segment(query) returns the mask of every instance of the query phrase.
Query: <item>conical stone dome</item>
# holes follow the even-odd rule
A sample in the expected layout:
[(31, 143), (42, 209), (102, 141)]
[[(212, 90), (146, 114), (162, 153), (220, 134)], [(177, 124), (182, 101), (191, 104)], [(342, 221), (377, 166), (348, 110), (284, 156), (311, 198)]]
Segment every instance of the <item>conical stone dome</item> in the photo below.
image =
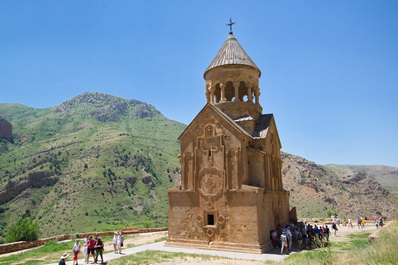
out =
[(255, 68), (259, 71), (261, 76), (261, 72), (255, 63), (245, 51), (231, 32), (227, 38), (215, 57), (206, 70), (204, 74), (206, 74), (209, 70), (220, 66), (231, 65), (245, 65), (250, 66)]

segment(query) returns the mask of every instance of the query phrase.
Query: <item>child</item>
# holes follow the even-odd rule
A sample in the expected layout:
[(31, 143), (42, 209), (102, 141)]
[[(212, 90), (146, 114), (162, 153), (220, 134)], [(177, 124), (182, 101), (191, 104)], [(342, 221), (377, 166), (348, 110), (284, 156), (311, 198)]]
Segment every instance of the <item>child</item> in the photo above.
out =
[(78, 255), (80, 252), (80, 247), (81, 249), (80, 243), (78, 238), (77, 240), (76, 238), (75, 243), (72, 250), (74, 254), (73, 263), (73, 265), (78, 264)]

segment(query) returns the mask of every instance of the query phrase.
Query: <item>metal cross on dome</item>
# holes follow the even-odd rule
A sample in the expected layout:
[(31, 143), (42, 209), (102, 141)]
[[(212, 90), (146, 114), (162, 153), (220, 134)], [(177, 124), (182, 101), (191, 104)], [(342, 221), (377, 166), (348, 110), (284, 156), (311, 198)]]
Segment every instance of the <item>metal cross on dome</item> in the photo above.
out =
[(230, 21), (231, 22), (225, 25), (230, 27), (230, 34), (232, 34), (232, 25), (236, 24), (234, 23), (236, 22), (232, 22), (232, 18), (229, 19)]

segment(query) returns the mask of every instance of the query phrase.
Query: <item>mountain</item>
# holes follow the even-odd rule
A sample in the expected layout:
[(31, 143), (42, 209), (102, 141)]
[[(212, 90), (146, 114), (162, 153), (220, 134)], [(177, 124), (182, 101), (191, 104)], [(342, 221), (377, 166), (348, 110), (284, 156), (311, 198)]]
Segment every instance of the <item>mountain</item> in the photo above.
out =
[(1, 138), (0, 147), (0, 238), (4, 229), (22, 216), (36, 216), (42, 229), (42, 236), (86, 231), (118, 229), (127, 226), (167, 226), (167, 189), (175, 185), (179, 178), (179, 145), (177, 139), (186, 126), (178, 122), (167, 119), (151, 105), (137, 100), (128, 100), (101, 93), (85, 93), (55, 107), (44, 109), (37, 109), (17, 104), (0, 104), (0, 116), (12, 124), (13, 130), (13, 139)]
[[(37, 218), (41, 229), (41, 237), (65, 233), (114, 230), (124, 227), (156, 227), (167, 226), (168, 203), (167, 189), (176, 186), (180, 180), (179, 149), (178, 137), (187, 125), (167, 119), (151, 105), (134, 99), (129, 100), (102, 93), (84, 93), (57, 106), (44, 109), (37, 109), (18, 104), (0, 104), (0, 114), (4, 137), (0, 137), (0, 242), (6, 230), (21, 217), (30, 216)], [(301, 157), (282, 153), (283, 166), (282, 170), (285, 189), (290, 191), (290, 205), (296, 207), (299, 218), (326, 217), (328, 211), (335, 211), (341, 216), (351, 217), (381, 215), (395, 219), (398, 208), (398, 199), (391, 188), (396, 184), (396, 168), (363, 166), (318, 165)], [(385, 182), (390, 188), (382, 187)]]
[(372, 219), (375, 216), (382, 215), (391, 218), (397, 218), (398, 204), (398, 197), (385, 188), (377, 181), (375, 177), (362, 170), (356, 168), (344, 170), (340, 170), (338, 166), (325, 166), (319, 165), (300, 157), (284, 153), (282, 156), (283, 166), (282, 170), (285, 189), (291, 191), (290, 204), (297, 207), (298, 216), (302, 218), (317, 217), (326, 217), (327, 211), (333, 211), (344, 217), (351, 218), (358, 216), (365, 216)]
[(344, 165), (328, 164), (327, 167), (333, 168), (336, 170), (345, 172), (356, 171), (362, 171), (372, 176), (385, 188), (394, 194), (398, 195), (398, 167), (392, 167), (380, 165)]

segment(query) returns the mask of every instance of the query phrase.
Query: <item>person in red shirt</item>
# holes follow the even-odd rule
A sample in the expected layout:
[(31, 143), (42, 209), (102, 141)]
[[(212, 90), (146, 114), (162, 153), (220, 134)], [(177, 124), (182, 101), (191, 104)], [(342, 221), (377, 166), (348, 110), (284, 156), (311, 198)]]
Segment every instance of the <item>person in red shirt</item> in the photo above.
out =
[(87, 254), (88, 256), (87, 261), (89, 261), (90, 254), (92, 255), (94, 262), (95, 260), (94, 249), (95, 243), (95, 239), (92, 238), (92, 236), (89, 236), (88, 245), (88, 254)]

